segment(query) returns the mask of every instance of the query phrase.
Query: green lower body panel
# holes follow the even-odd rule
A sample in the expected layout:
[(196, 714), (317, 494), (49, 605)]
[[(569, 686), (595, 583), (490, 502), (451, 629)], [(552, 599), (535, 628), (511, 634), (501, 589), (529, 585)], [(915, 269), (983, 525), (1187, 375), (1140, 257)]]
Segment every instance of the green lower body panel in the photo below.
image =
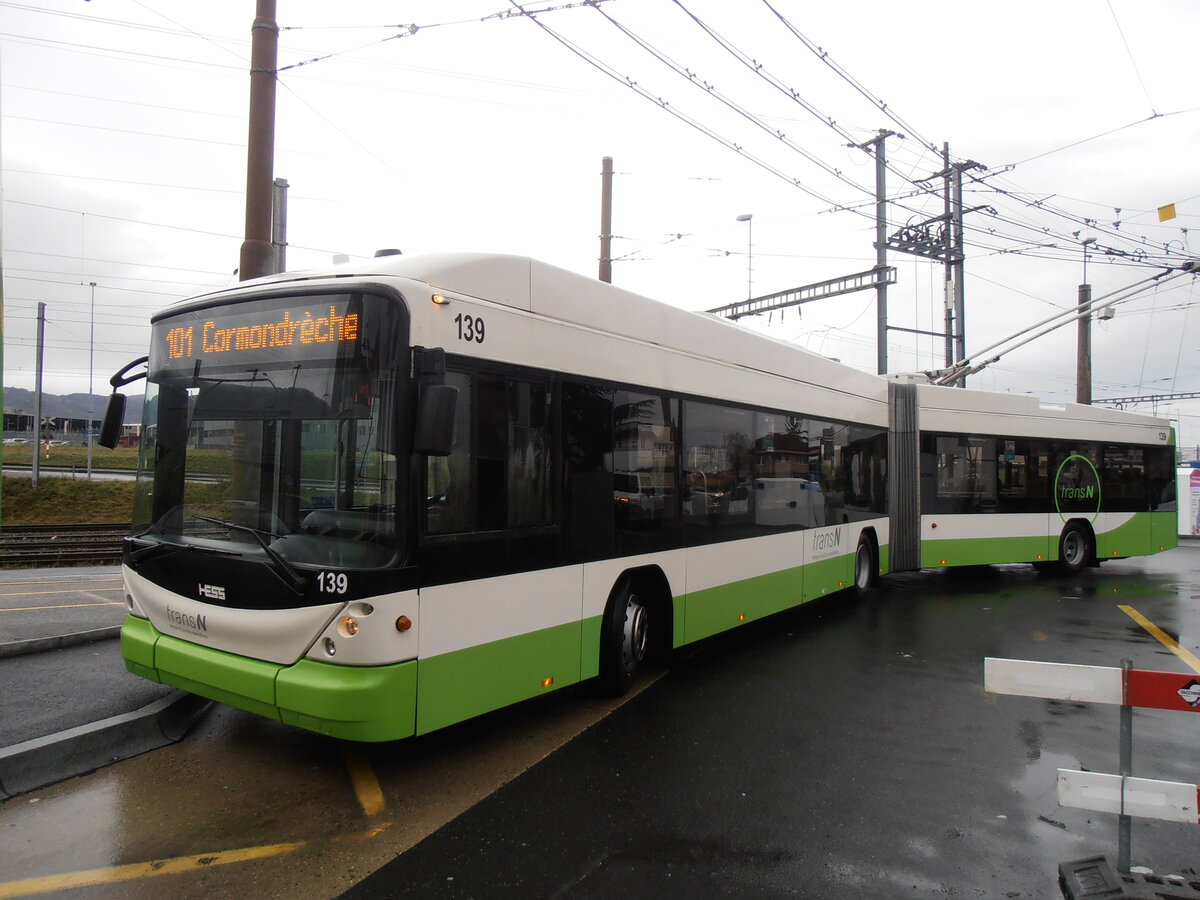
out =
[(1028, 537), (967, 538), (954, 540), (927, 540), (921, 542), (921, 568), (952, 566), (985, 565), (1056, 559), (1057, 536), (1040, 535)]
[(1130, 521), (1108, 533), (1097, 535), (1096, 555), (1099, 560), (1147, 555), (1174, 548), (1178, 544), (1176, 512), (1138, 512)]
[(337, 666), (305, 659), (288, 666), (252, 659), (193, 644), (158, 632), (148, 620), (128, 616), (121, 632), (121, 649), (128, 670), (138, 675), (260, 715), (337, 738), (361, 741), (386, 741), (409, 737), (414, 733), (417, 665), (415, 661), (372, 667)]
[[(582, 641), (580, 667), (580, 681), (596, 677), (599, 673), (599, 662), (603, 616), (599, 616), (586, 619), (582, 622)], [(677, 627), (675, 633), (682, 634), (682, 629)]]
[(1165, 512), (1153, 512), (1148, 514), (1151, 521), (1151, 542), (1152, 552), (1169, 550), (1178, 546), (1178, 521), (1176, 512), (1172, 511)]
[(581, 622), (573, 622), (419, 660), (417, 733), (423, 734), (514, 703), (578, 682), (580, 678)]
[[(943, 540), (924, 540), (921, 545), (921, 568), (1047, 561), (1057, 561), (1061, 529), (1049, 534), (1012, 537), (980, 537)], [(1175, 512), (1136, 512), (1129, 520), (1107, 532), (1096, 532), (1096, 558), (1100, 560), (1149, 555), (1177, 546)], [(1066, 523), (1055, 521), (1055, 526), (1065, 527)]]
[(685, 607), (686, 633), (684, 643), (689, 643), (790, 608), (803, 602), (804, 568), (798, 567), (687, 594), (676, 603)]
[(854, 555), (844, 555), (830, 559), (808, 563), (804, 568), (803, 587), (803, 602), (810, 601), (840, 590), (853, 583), (853, 573)]
[[(852, 583), (854, 555), (842, 555), (834, 558), (688, 594), (676, 601), (677, 620), (675, 633), (684, 635), (682, 643), (689, 643), (782, 611), (845, 588)], [(684, 627), (680, 629), (680, 610)]]

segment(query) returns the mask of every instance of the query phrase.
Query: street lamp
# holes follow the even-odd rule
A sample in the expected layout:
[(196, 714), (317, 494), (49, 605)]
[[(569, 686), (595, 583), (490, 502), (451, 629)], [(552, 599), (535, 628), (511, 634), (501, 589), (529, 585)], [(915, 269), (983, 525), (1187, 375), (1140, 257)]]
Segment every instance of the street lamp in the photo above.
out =
[(743, 214), (736, 217), (737, 222), (746, 222), (748, 226), (748, 245), (747, 260), (748, 272), (747, 279), (748, 283), (747, 292), (747, 300), (752, 299), (753, 294), (752, 287), (752, 226), (753, 214)]

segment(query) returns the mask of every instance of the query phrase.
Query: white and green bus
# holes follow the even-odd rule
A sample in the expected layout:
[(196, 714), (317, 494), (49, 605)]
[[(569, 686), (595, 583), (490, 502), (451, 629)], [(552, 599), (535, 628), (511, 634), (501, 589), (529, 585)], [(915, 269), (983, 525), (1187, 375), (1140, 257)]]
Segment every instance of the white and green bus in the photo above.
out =
[[(842, 589), (867, 590), (880, 573), (931, 567), (1019, 561), (1074, 571), (1104, 559), (1151, 553), (1174, 545), (1173, 433), (1164, 421), (1089, 407), (1048, 408), (1029, 398), (908, 384), (863, 373), (715, 317), (685, 311), (525, 258), (462, 254), (377, 259), (264, 278), (173, 306), (153, 317), (150, 354), (112, 378), (115, 389), (142, 376), (126, 374), (144, 361), (147, 380), (133, 529), (123, 555), (129, 614), (120, 639), (126, 667), (142, 676), (316, 732), (365, 742), (419, 735), (590, 678), (617, 694), (628, 689), (642, 660)], [(115, 393), (108, 429), (118, 422), (123, 396)]]

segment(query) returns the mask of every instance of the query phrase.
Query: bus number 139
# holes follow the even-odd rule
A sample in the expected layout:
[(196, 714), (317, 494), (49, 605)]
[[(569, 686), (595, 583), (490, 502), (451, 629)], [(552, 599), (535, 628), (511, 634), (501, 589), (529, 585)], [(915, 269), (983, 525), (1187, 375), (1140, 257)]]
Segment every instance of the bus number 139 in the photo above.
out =
[(345, 573), (323, 572), (317, 573), (318, 588), (320, 593), (328, 593), (345, 594), (348, 588), (348, 578)]
[(485, 325), (482, 317), (475, 317), (468, 314), (460, 314), (456, 316), (454, 321), (458, 329), (458, 340), (473, 341), (477, 343), (483, 343), (485, 338)]

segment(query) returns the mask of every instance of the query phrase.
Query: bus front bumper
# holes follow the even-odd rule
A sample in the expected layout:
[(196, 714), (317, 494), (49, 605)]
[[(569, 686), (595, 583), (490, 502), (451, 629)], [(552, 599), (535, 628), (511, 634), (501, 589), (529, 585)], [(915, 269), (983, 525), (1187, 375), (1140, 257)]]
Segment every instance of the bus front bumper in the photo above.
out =
[(370, 667), (339, 666), (302, 658), (293, 665), (280, 665), (205, 647), (162, 634), (146, 619), (128, 615), (121, 631), (121, 651), (127, 669), (134, 674), (288, 724), (337, 738), (368, 742), (390, 741), (413, 736), (415, 728), (417, 661)]

